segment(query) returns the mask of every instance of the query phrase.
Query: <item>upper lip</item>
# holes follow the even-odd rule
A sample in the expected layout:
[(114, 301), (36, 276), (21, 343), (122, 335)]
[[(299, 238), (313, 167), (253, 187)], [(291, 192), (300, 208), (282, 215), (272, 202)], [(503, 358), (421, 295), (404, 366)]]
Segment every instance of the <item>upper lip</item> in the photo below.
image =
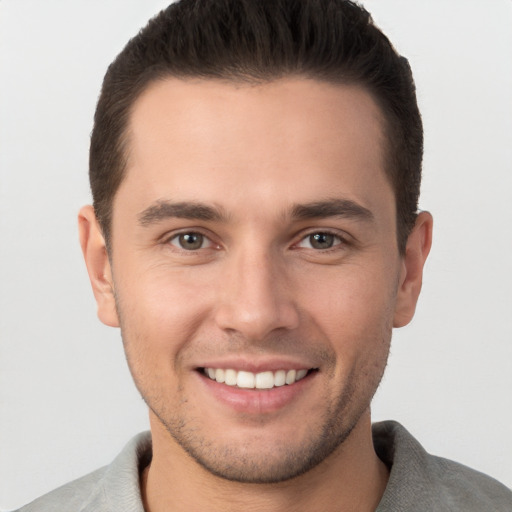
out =
[(236, 356), (238, 357), (212, 359), (197, 365), (196, 368), (232, 369), (239, 371), (245, 371), (255, 373), (267, 371), (310, 369), (318, 367), (314, 364), (289, 358), (268, 358), (244, 357)]

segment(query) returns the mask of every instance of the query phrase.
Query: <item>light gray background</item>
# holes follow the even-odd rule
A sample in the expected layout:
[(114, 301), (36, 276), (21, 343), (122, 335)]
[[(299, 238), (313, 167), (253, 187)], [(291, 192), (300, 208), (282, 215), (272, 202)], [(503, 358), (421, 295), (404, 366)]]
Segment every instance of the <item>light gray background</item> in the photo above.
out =
[[(0, 510), (12, 509), (61, 484), (109, 462), (135, 432), (148, 428), (145, 407), (135, 390), (125, 364), (118, 330), (103, 327), (95, 317), (95, 306), (78, 245), (75, 219), (79, 206), (89, 201), (87, 174), (88, 142), (95, 102), (106, 67), (128, 39), (167, 2), (160, 0), (0, 0)], [(367, 0), (365, 6), (414, 68), (427, 135), (421, 207), (434, 212), (435, 237), (416, 320), (395, 334), (389, 369), (374, 403), (374, 419), (394, 418), (404, 423), (429, 451), (463, 462), (512, 485), (512, 124), (512, 2), (508, 0)]]

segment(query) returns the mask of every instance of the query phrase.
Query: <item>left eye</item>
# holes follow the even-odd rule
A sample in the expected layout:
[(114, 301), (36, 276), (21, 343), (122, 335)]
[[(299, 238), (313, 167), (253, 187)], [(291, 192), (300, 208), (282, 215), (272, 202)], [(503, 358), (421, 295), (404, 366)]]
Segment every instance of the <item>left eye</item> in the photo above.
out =
[(302, 239), (298, 245), (298, 247), (309, 248), (320, 250), (330, 249), (331, 248), (342, 243), (342, 241), (340, 237), (330, 233), (326, 232), (317, 232), (309, 235)]
[(169, 241), (170, 244), (181, 249), (191, 251), (206, 248), (211, 246), (211, 241), (205, 236), (200, 233), (194, 232), (184, 232), (186, 233), (181, 233), (171, 238)]

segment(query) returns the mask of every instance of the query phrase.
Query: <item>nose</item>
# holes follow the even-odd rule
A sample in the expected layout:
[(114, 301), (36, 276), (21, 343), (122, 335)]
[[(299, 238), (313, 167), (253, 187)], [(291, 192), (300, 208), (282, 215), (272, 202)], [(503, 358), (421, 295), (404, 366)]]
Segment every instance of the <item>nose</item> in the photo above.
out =
[(267, 336), (275, 331), (291, 330), (297, 328), (299, 323), (299, 311), (293, 297), (293, 290), (285, 268), (279, 258), (262, 251), (255, 252), (247, 251), (229, 257), (222, 273), (215, 319), (218, 326), (225, 331), (235, 332), (252, 341), (264, 340)]

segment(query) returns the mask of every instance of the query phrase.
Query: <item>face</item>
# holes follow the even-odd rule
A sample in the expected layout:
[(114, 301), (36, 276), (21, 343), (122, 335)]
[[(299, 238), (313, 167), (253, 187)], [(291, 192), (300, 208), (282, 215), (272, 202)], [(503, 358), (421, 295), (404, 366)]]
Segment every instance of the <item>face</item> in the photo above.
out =
[[(394, 195), (384, 173), (384, 141), (380, 111), (370, 96), (360, 88), (328, 84), (306, 79), (287, 79), (259, 85), (240, 85), (218, 81), (168, 79), (152, 85), (136, 102), (131, 116), (127, 172), (114, 200), (111, 261), (97, 255), (91, 274), (95, 274), (100, 318), (109, 325), (120, 325), (132, 376), (150, 409), (154, 427), (163, 431), (174, 450), (185, 452), (210, 472), (228, 479), (249, 482), (282, 481), (304, 472), (338, 450), (365, 416), (386, 365), (392, 326), (409, 320), (418, 294), (407, 291), (408, 263), (397, 250)], [(92, 219), (83, 238), (102, 240)]]

